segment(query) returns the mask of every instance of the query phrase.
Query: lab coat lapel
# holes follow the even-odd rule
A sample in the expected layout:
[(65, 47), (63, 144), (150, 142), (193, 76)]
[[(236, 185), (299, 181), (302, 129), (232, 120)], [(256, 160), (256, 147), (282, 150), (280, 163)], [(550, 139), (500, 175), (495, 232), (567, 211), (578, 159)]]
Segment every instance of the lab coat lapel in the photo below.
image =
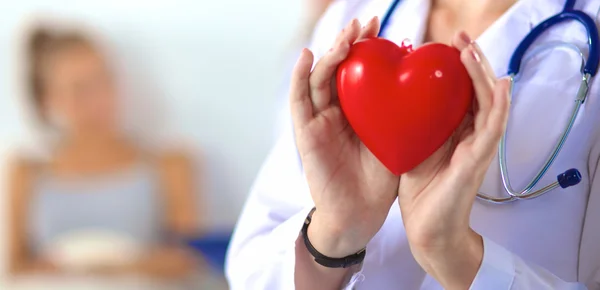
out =
[(497, 77), (501, 77), (506, 76), (510, 59), (516, 48), (531, 30), (536, 25), (560, 11), (562, 7), (562, 0), (549, 0), (545, 1), (535, 0), (523, 0), (518, 2), (514, 5), (482, 34), (476, 41), (489, 61)]
[(508, 65), (511, 57), (516, 48), (524, 37), (531, 31), (532, 27), (531, 19), (532, 1), (519, 1), (514, 5), (485, 31), (476, 41), (491, 65), (497, 77), (501, 77), (507, 75)]

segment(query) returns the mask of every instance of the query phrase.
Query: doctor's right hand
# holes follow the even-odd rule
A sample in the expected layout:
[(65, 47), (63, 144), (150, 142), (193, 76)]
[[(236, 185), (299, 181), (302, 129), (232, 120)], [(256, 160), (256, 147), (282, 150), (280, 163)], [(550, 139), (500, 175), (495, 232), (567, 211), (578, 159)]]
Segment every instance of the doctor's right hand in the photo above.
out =
[(290, 102), (297, 146), (310, 190), (316, 209), (308, 230), (308, 237), (315, 248), (324, 255), (335, 258), (348, 256), (364, 248), (382, 226), (396, 198), (399, 179), (387, 170), (360, 141), (345, 118), (340, 106), (335, 87), (335, 78), (337, 66), (347, 57), (351, 44), (361, 39), (376, 37), (379, 30), (379, 21), (374, 17), (363, 29), (357, 20), (353, 20), (339, 35), (332, 49), (318, 61), (311, 73), (314, 55), (308, 50), (303, 50), (292, 75)]

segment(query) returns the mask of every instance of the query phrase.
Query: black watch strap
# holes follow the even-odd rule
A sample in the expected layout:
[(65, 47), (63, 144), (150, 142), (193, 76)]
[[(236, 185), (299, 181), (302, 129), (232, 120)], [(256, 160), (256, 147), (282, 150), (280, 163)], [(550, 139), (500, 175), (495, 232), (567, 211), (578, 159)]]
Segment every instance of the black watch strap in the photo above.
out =
[(347, 268), (354, 265), (360, 264), (364, 260), (366, 253), (366, 249), (363, 249), (356, 253), (342, 258), (334, 258), (328, 257), (322, 254), (314, 248), (310, 241), (308, 237), (307, 231), (309, 226), (311, 222), (312, 216), (316, 208), (313, 208), (308, 215), (305, 220), (304, 224), (302, 228), (302, 233), (305, 245), (308, 251), (313, 257), (316, 262), (321, 265), (325, 267), (332, 268)]

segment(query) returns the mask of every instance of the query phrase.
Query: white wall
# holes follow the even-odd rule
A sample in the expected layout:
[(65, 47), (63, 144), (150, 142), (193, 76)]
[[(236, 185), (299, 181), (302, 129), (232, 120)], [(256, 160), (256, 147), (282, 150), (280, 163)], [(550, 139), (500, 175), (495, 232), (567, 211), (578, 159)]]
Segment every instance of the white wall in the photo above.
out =
[(83, 20), (99, 30), (116, 50), (122, 64), (137, 75), (137, 84), (145, 87), (147, 95), (142, 96), (154, 101), (163, 118), (154, 119), (188, 138), (202, 150), (207, 161), (210, 203), (216, 224), (230, 226), (234, 224), (254, 177), (273, 140), (274, 120), (276, 113), (276, 98), (281, 97), (284, 50), (291, 42), (300, 17), (301, 0), (203, 0), (199, 1), (101, 0), (80, 1), (56, 0), (51, 1), (22, 0), (18, 1), (0, 0), (0, 91), (0, 139), (3, 147), (21, 138), (27, 130), (18, 106), (14, 74), (14, 40), (19, 27), (28, 15), (48, 13)]

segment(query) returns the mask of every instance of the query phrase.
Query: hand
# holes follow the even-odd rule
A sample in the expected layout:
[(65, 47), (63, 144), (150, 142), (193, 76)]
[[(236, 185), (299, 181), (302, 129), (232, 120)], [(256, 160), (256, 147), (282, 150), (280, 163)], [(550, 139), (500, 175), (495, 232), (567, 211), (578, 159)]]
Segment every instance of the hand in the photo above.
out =
[(347, 57), (351, 43), (366, 38), (375, 37), (379, 30), (379, 21), (374, 17), (363, 29), (355, 19), (339, 34), (332, 49), (318, 61), (312, 73), (313, 55), (308, 49), (303, 51), (293, 72), (290, 96), (290, 101), (297, 145), (316, 210), (308, 230), (308, 235), (314, 247), (323, 254), (332, 257), (342, 257), (359, 252), (381, 228), (396, 197), (399, 179), (386, 169), (359, 140), (342, 113), (335, 88), (335, 74), (337, 66)]
[(413, 170), (401, 176), (399, 188), (399, 202), (406, 231), (414, 257), (425, 270), (440, 282), (445, 289), (467, 289), (472, 282), (479, 268), (483, 255), (482, 238), (469, 227), (469, 219), (474, 200), (488, 168), (497, 151), (497, 146), (506, 126), (509, 108), (509, 83), (506, 79), (496, 80), (493, 71), (477, 45), (471, 41), (465, 33), (460, 33), (453, 40), (453, 45), (461, 51), (461, 59), (473, 81), (476, 97), (473, 112), (467, 116), (452, 138), (428, 159)]

